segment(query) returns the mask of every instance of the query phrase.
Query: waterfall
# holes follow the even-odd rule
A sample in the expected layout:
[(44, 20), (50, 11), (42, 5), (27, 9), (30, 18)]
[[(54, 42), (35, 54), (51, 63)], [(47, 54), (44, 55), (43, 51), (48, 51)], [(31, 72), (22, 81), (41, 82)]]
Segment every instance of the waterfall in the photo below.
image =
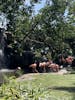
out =
[(5, 68), (6, 68), (5, 63), (5, 57), (4, 52), (5, 42), (3, 33), (3, 29), (1, 27), (0, 30), (0, 69)]

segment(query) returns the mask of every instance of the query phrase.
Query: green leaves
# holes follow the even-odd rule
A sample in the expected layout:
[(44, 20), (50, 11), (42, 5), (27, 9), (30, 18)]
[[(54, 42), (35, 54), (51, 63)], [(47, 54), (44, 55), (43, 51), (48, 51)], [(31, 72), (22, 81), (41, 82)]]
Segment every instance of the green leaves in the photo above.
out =
[[(41, 4), (41, 0), (31, 0), (27, 6), (26, 2), (25, 4), (26, 0), (0, 0), (0, 10), (1, 14), (3, 13), (6, 19), (7, 29), (7, 30), (12, 32), (14, 35), (14, 41), (16, 40), (17, 42), (20, 41), (20, 50), (22, 49), (23, 51), (23, 48), (26, 44), (29, 48), (34, 47), (35, 49), (35, 50), (39, 48), (39, 50), (46, 47), (47, 46), (49, 47), (51, 54), (53, 49), (55, 52), (55, 53), (59, 52), (61, 53), (64, 47), (63, 43), (66, 44), (65, 39), (71, 37), (75, 36), (75, 25), (74, 27), (75, 21), (75, 12), (74, 14), (75, 8), (75, 1), (73, 0), (66, 0), (68, 1), (62, 0), (50, 0), (52, 1), (47, 0), (49, 3), (47, 5), (45, 4), (44, 8), (41, 9), (39, 13), (35, 16), (32, 16), (34, 12), (34, 4), (40, 2)], [(62, 44), (63, 46), (60, 45)], [(67, 43), (69, 43), (68, 41)], [(12, 42), (11, 44), (13, 44)]]

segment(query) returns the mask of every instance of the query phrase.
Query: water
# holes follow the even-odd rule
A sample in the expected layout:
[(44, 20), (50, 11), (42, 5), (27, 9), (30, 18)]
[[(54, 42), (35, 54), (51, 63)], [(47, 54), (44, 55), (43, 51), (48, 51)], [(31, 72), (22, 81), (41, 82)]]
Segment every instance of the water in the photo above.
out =
[(3, 68), (5, 68), (5, 63), (3, 50), (1, 48), (0, 51), (0, 69)]
[(3, 32), (1, 28), (0, 29), (0, 69), (7, 67), (5, 65), (5, 57), (4, 52), (5, 42)]

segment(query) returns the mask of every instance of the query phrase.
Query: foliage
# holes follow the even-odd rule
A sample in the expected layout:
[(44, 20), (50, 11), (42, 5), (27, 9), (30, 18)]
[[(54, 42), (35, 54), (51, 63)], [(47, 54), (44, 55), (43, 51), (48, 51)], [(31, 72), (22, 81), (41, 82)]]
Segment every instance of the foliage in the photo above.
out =
[[(40, 42), (41, 48), (48, 46), (52, 55), (53, 59), (57, 54), (62, 53), (66, 50), (67, 51), (66, 49), (69, 48), (74, 51), (74, 49), (70, 44), (69, 40), (67, 38), (67, 42), (66, 40), (65, 42), (66, 38), (73, 37), (71, 36), (75, 37), (75, 33), (74, 35), (75, 30), (75, 26), (73, 25), (74, 23), (74, 14), (73, 10), (75, 6), (74, 7), (74, 3), (75, 1), (71, 1), (71, 0), (68, 1), (62, 0), (63, 1), (59, 0), (51, 0), (51, 3), (47, 5), (44, 5), (46, 6), (42, 9), (41, 10), (38, 15), (34, 17), (34, 25), (35, 25), (37, 26), (33, 28), (35, 29), (31, 32), (33, 32), (35, 37), (34, 36), (35, 40), (41, 41)], [(31, 36), (33, 35), (32, 33)], [(38, 34), (38, 38), (37, 36)], [(67, 48), (66, 46), (67, 44)], [(37, 47), (37, 44), (36, 45)], [(73, 53), (74, 55), (74, 52)]]
[(32, 76), (36, 78), (33, 80), (29, 80), (23, 81), (19, 80), (15, 80), (15, 78), (9, 78), (9, 82), (5, 84), (2, 84), (0, 87), (0, 100), (12, 100), (10, 99), (15, 100), (64, 100), (62, 99), (67, 100), (72, 100), (73, 97), (74, 99), (74, 94), (73, 96), (74, 91), (75, 79), (74, 81), (75, 77), (75, 75), (74, 74), (62, 75), (53, 75), (49, 73), (50, 74), (43, 74)]
[(24, 71), (20, 69), (17, 69), (14, 73), (16, 78), (22, 76), (24, 73)]
[[(37, 4), (38, 0), (37, 1), (35, 0), (31, 0), (29, 1), (30, 5), (29, 6), (26, 2), (28, 1), (22, 0), (10, 0), (4, 1), (6, 0), (1, 0), (0, 3), (0, 16), (2, 16), (3, 14), (3, 16), (6, 20), (6, 22), (3, 21), (2, 24), (6, 23), (6, 30), (11, 32), (13, 35), (13, 42), (11, 42), (11, 45), (13, 49), (15, 46), (15, 42), (14, 44), (15, 40), (18, 45), (18, 48), (15, 49), (19, 49), (20, 51), (21, 52), (23, 50), (24, 40), (26, 38), (26, 34), (27, 36), (29, 32), (30, 34), (31, 28), (30, 30), (31, 25), (31, 21), (30, 20), (32, 16), (32, 12), (34, 3), (36, 2)], [(22, 49), (21, 51), (20, 49), (22, 48)]]
[(75, 1), (73, 0), (67, 0), (69, 1), (61, 0), (46, 0), (46, 4), (45, 4), (44, 8), (42, 8), (38, 14), (34, 16), (34, 6), (36, 2), (36, 5), (39, 1), (41, 4), (41, 0), (29, 0), (29, 4), (30, 5), (26, 4), (26, 0), (10, 0), (4, 1), (6, 0), (1, 0), (0, 3), (0, 11), (1, 15), (3, 15), (6, 19), (6, 23), (7, 31), (11, 31), (13, 35), (13, 42), (11, 42), (12, 48), (16, 47), (15, 44), (15, 40), (16, 42), (18, 47), (15, 49), (20, 52), (21, 52), (25, 50), (30, 50), (31, 47), (33, 47), (35, 53), (39, 48), (39, 54), (41, 49), (46, 49), (44, 48), (49, 47), (49, 54), (50, 52), (53, 59), (57, 54), (62, 53), (66, 50), (65, 45), (67, 45), (73, 52), (73, 54), (75, 54), (74, 45), (75, 40), (73, 40), (70, 44), (69, 39), (69, 38), (73, 39), (73, 37), (75, 37), (75, 18), (74, 13), (75, 5)]

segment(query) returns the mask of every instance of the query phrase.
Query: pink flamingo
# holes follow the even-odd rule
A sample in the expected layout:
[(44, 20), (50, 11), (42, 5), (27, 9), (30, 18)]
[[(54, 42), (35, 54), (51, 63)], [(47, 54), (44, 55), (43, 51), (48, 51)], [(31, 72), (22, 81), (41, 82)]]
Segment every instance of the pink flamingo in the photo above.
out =
[(34, 73), (38, 73), (38, 70), (36, 69), (37, 65), (38, 64), (34, 63), (32, 64), (28, 67), (32, 68), (32, 72)]
[(61, 67), (57, 64), (53, 63), (48, 66), (50, 69), (51, 70), (54, 72), (58, 72), (60, 68)]

